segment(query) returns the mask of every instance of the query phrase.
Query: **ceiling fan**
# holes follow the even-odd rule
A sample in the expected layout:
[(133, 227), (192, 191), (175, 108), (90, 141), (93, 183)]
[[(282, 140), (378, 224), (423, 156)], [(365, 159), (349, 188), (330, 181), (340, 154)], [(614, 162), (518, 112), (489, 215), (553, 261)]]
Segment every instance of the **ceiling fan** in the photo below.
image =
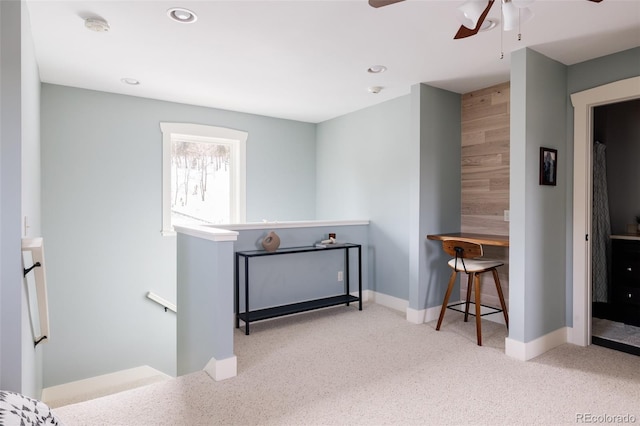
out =
[[(460, 17), (463, 24), (455, 35), (453, 39), (460, 39), (475, 35), (480, 31), (487, 15), (496, 0), (486, 0), (486, 6), (482, 6), (485, 0), (469, 0), (458, 8)], [(505, 16), (504, 29), (509, 30), (514, 28), (514, 22), (523, 21), (531, 17), (532, 13), (526, 6), (536, 0), (500, 0), (507, 9), (502, 11)], [(405, 0), (369, 0), (369, 5), (375, 8), (381, 7), (404, 1)], [(587, 0), (593, 2), (599, 3), (603, 0)]]

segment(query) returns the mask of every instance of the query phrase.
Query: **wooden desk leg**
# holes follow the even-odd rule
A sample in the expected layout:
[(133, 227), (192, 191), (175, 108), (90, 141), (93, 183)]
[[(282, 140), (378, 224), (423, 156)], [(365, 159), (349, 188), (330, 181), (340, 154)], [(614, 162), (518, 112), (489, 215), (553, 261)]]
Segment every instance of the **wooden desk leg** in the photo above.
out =
[(473, 281), (473, 273), (469, 274), (468, 275), (467, 291), (466, 296), (464, 323), (468, 321), (468, 315), (470, 302), (471, 292)]
[(482, 347), (481, 324), (481, 293), (480, 278), (480, 274), (475, 274), (475, 304), (476, 318), (477, 340), (477, 344)]
[(492, 269), (492, 271), (498, 294), (501, 305), (507, 328), (509, 327), (509, 322), (507, 309), (502, 290), (497, 270), (496, 269)]
[(457, 273), (454, 269), (451, 274), (441, 309), (437, 325), (435, 330), (439, 330), (445, 313), (452, 290), (454, 286)]

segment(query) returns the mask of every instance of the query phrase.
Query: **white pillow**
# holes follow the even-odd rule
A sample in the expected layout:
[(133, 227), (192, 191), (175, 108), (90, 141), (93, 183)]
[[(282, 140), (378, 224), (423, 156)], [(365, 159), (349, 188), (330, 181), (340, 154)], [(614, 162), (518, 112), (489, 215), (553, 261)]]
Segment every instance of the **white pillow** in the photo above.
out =
[(18, 393), (7, 391), (0, 391), (0, 425), (6, 426), (37, 425), (48, 425), (62, 426), (62, 424), (55, 416), (47, 405), (40, 401), (25, 396)]

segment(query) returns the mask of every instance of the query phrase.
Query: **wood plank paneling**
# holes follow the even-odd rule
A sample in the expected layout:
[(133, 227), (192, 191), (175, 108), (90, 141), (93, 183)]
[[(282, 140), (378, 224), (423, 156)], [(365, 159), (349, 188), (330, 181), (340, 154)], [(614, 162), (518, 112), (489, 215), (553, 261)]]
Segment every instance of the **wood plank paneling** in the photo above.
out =
[[(509, 223), (504, 221), (504, 211), (509, 210), (510, 138), (510, 82), (497, 85), (462, 95), (462, 129), (461, 180), (462, 187), (461, 232), (504, 235), (509, 235)], [(502, 260), (506, 265), (498, 269), (503, 291), (508, 305), (508, 248), (485, 247), (485, 257)], [(491, 274), (483, 274), (482, 283), (482, 303), (491, 306), (499, 306), (496, 290)], [(466, 296), (466, 276), (461, 281), (461, 300)]]
[[(506, 82), (498, 85), (482, 89), (462, 95), (462, 156), (461, 160), (462, 196), (462, 232), (471, 232), (470, 227), (476, 232), (489, 234), (508, 235), (508, 223), (504, 221), (504, 210), (509, 210), (509, 165), (510, 101), (510, 83)], [(487, 216), (497, 216), (488, 220)]]

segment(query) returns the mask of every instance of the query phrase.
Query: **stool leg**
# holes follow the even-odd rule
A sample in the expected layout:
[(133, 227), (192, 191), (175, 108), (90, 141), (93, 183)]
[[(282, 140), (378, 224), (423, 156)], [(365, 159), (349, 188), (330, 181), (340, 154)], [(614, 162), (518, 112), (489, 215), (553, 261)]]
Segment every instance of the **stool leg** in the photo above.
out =
[(448, 285), (443, 302), (440, 313), (437, 325), (436, 330), (439, 330), (446, 310), (449, 299), (455, 283), (455, 279), (458, 271), (453, 270), (450, 277)]
[(467, 291), (466, 295), (465, 312), (464, 322), (468, 322), (468, 316), (470, 301), (472, 284), (474, 275), (476, 273), (469, 273), (468, 276)]
[(509, 322), (507, 309), (500, 283), (497, 270), (494, 268), (492, 271), (497, 290), (499, 298), (503, 312), (504, 317), (507, 328), (509, 327)]
[(477, 339), (477, 344), (482, 347), (481, 324), (481, 316), (480, 293), (481, 289), (480, 282), (480, 274), (475, 274), (475, 305), (476, 317)]

